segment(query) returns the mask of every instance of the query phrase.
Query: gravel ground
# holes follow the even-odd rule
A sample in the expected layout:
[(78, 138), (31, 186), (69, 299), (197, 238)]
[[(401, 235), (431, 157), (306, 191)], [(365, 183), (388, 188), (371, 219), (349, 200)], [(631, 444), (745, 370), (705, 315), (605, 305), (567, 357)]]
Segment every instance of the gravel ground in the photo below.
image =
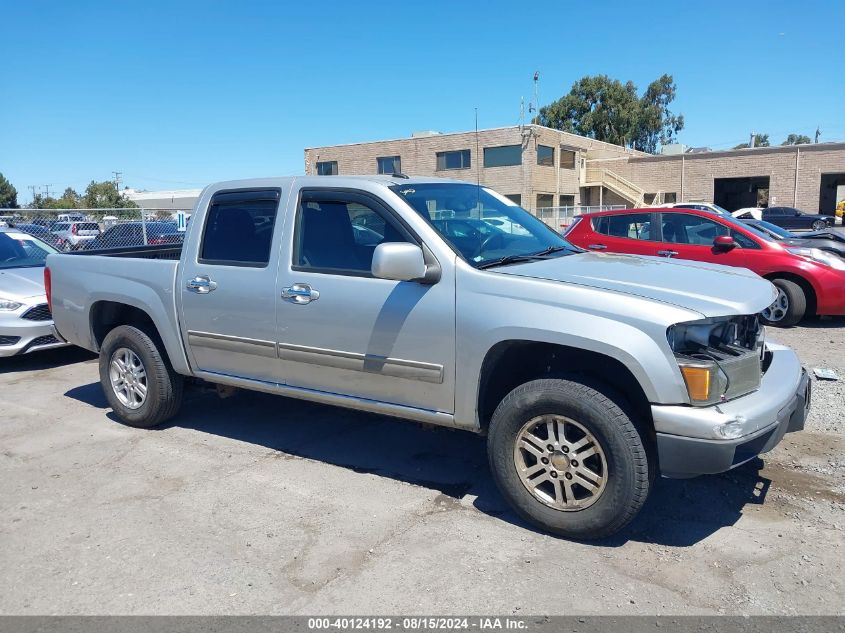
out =
[(95, 359), (74, 349), (0, 361), (0, 543), (0, 614), (479, 613), (518, 614), (845, 614), (845, 547), (845, 445), (842, 409), (845, 386), (845, 319), (820, 320), (786, 331), (769, 330), (771, 338), (795, 347), (809, 367), (832, 367), (841, 374), (838, 383), (814, 382), (814, 407), (804, 432), (791, 434), (771, 453), (727, 474), (682, 481), (658, 480), (640, 517), (621, 535), (605, 542), (585, 544), (553, 538), (527, 527), (507, 509), (490, 482), (482, 438), (448, 429), (424, 430), (414, 424), (250, 392), (224, 401), (207, 392), (192, 392), (174, 424), (148, 432), (122, 426), (111, 416), (99, 387)]

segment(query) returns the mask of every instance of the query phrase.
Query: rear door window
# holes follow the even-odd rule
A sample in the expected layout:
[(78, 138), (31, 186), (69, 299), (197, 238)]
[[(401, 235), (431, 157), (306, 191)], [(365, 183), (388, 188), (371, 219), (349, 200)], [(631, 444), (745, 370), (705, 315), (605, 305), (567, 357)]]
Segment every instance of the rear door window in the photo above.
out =
[(632, 239), (649, 240), (653, 239), (651, 228), (651, 213), (632, 213), (630, 214), (624, 214), (601, 216), (593, 220), (594, 229), (599, 233), (613, 237)]
[(200, 262), (207, 264), (255, 267), (266, 267), (269, 262), (273, 231), (276, 221), (280, 197), (280, 189), (251, 190), (219, 192), (213, 196), (208, 209), (200, 252)]

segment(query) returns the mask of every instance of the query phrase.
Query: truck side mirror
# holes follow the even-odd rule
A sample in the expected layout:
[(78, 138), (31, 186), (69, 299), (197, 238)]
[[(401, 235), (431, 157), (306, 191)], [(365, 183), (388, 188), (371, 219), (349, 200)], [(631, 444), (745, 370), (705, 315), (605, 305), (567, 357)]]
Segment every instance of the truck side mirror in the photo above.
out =
[(732, 249), (738, 246), (732, 236), (726, 235), (722, 235), (715, 238), (713, 243), (716, 250), (723, 251), (727, 251)]
[(373, 277), (399, 281), (422, 280), (426, 274), (426, 266), (422, 249), (414, 244), (402, 242), (380, 243), (374, 251), (371, 270)]

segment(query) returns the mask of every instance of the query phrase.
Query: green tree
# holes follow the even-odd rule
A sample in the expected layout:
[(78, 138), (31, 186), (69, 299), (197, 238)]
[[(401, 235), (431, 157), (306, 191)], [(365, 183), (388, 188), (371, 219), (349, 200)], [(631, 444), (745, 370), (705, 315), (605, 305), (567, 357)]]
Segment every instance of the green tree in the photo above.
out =
[(671, 75), (663, 75), (649, 85), (642, 97), (638, 97), (636, 85), (631, 80), (624, 84), (605, 75), (585, 77), (574, 83), (569, 93), (549, 105), (542, 107), (536, 121), (543, 125), (620, 145), (630, 146), (654, 153), (659, 145), (674, 142), (677, 134), (684, 126), (683, 116), (673, 114), (668, 107), (676, 96), (676, 87)]
[(123, 196), (117, 189), (114, 183), (110, 181), (97, 182), (92, 181), (87, 187), (82, 198), (82, 203), (85, 208), (135, 208), (137, 205)]
[(0, 208), (18, 208), (17, 195), (17, 190), (0, 172)]
[(72, 209), (81, 207), (82, 198), (73, 188), (67, 187), (60, 198), (56, 199), (49, 199), (46, 204), (45, 208), (58, 209)]
[(40, 193), (35, 193), (33, 199), (27, 206), (28, 208), (33, 209), (43, 209), (50, 208), (50, 205), (56, 200), (51, 197), (45, 196)]
[(809, 136), (790, 133), (786, 139), (781, 145), (784, 146), (791, 145), (808, 144), (812, 142)]
[[(764, 133), (765, 134), (754, 134), (754, 147), (770, 147), (769, 135)], [(733, 149), (744, 149), (750, 147), (749, 143), (745, 142), (735, 146)]]

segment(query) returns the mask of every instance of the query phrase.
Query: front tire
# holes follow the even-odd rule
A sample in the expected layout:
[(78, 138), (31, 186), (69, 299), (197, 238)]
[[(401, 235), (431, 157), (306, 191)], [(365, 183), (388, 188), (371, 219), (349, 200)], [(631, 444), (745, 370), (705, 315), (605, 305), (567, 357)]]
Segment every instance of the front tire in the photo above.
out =
[(651, 482), (649, 458), (641, 435), (628, 415), (612, 400), (595, 388), (572, 380), (542, 379), (525, 383), (508, 394), (494, 412), (488, 435), (488, 456), (494, 480), (503, 496), (521, 517), (544, 530), (566, 537), (584, 540), (604, 538), (617, 532), (633, 519), (647, 498)]
[(829, 227), (826, 221), (822, 220), (817, 220), (812, 223), (812, 229), (816, 231), (820, 231), (825, 229)]
[(807, 304), (807, 299), (803, 289), (796, 283), (786, 279), (777, 278), (772, 281), (778, 291), (778, 295), (774, 302), (760, 314), (764, 324), (780, 327), (791, 327), (800, 322), (805, 316)]
[(113, 329), (105, 338), (100, 350), (99, 369), (101, 384), (109, 404), (120, 421), (130, 426), (142, 428), (150, 428), (158, 425), (175, 415), (180, 408), (183, 390), (183, 377), (174, 371), (169, 361), (159, 348), (159, 344), (140, 328), (124, 325)]

